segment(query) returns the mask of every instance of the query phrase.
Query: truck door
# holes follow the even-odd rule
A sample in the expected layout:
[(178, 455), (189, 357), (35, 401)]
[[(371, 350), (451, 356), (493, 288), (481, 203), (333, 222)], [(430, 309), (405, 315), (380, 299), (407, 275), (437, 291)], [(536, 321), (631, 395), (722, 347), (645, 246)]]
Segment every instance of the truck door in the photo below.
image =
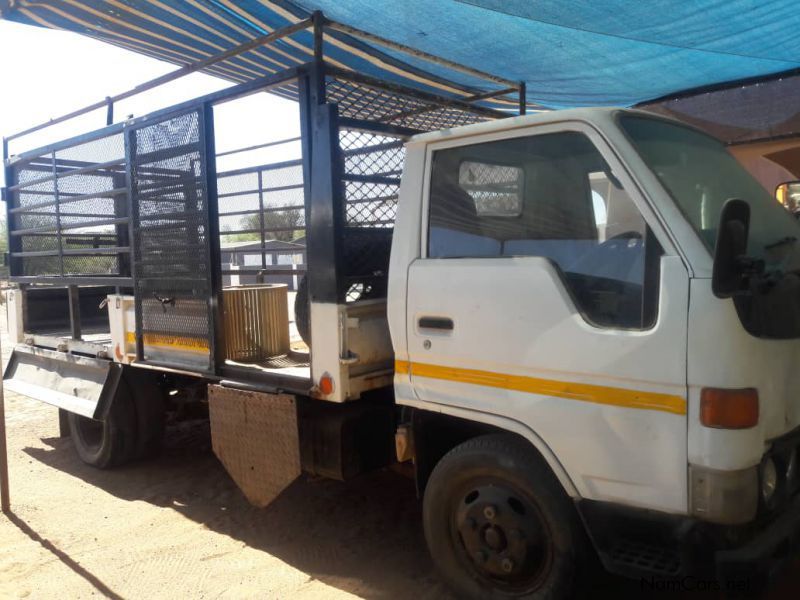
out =
[(687, 503), (686, 472), (686, 336), (689, 275), (651, 211), (605, 143), (588, 125), (546, 126), (521, 132), (487, 135), (433, 144), (427, 154), (421, 256), (409, 268), (407, 311), (408, 366), (416, 404), (470, 414), (477, 420), (499, 417), (521, 424), (552, 450), (583, 497), (625, 502), (666, 510), (685, 510)]

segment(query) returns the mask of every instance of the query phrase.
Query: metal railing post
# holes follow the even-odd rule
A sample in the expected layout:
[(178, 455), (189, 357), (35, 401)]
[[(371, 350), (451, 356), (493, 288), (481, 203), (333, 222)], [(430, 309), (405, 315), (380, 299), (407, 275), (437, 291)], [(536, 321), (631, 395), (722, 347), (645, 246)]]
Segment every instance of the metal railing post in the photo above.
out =
[(81, 340), (82, 336), (80, 309), (79, 289), (77, 285), (68, 285), (68, 301), (70, 322), (71, 336), (73, 340)]
[(109, 96), (110, 97), (106, 97), (107, 108), (106, 113), (106, 125), (109, 126), (113, 124), (114, 120), (114, 103), (113, 99)]
[(223, 324), (224, 312), (224, 304), (221, 256), (221, 244), (218, 199), (213, 105), (205, 102), (199, 115), (203, 121), (201, 125), (205, 176), (206, 207), (207, 213), (209, 265), (210, 271), (209, 308), (212, 321), (210, 324), (209, 365), (211, 372), (220, 372), (225, 362), (225, 332)]
[[(265, 215), (263, 179), (263, 173), (260, 169), (258, 172), (258, 186), (259, 208), (260, 241), (260, 249), (262, 269), (266, 269), (266, 243), (265, 220)], [(263, 281), (257, 281), (257, 283), (263, 283)]]
[(56, 153), (54, 150), (51, 154), (53, 181), (53, 191), (56, 225), (56, 231), (58, 250), (59, 273), (62, 278), (65, 274), (64, 269), (64, 254), (62, 230), (61, 219), (61, 208), (59, 200), (58, 175), (56, 159)]
[(3, 513), (10, 513), (10, 498), (8, 468), (8, 458), (6, 436), (6, 426), (3, 382), (0, 378), (0, 507)]
[(321, 11), (316, 11), (312, 14), (313, 34), (313, 53), (314, 59), (313, 63), (314, 67), (311, 75), (312, 97), (315, 101), (315, 104), (320, 105), (326, 103), (325, 76), (325, 66), (323, 50), (325, 18)]

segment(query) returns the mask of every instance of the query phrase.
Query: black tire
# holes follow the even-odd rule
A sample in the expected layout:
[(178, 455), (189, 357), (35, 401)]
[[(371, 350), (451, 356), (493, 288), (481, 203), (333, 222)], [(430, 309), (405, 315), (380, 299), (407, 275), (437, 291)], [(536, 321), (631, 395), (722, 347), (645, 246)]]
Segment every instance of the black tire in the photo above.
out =
[(310, 308), (310, 301), (307, 276), (303, 276), (299, 283), (294, 304), (295, 322), (299, 335), (308, 347), (311, 348)]
[(558, 599), (574, 597), (589, 565), (589, 542), (572, 503), (547, 465), (525, 440), (512, 435), (494, 434), (472, 439), (456, 447), (440, 460), (430, 477), (424, 494), (423, 515), (425, 535), (432, 558), (443, 578), (462, 597), (479, 599), (494, 598)]
[(165, 410), (163, 392), (161, 388), (152, 378), (139, 376), (133, 371), (128, 371), (121, 381), (121, 386), (126, 386), (132, 399), (136, 415), (136, 446), (133, 458), (140, 459), (153, 458), (159, 454), (162, 448), (165, 426)]
[(136, 416), (132, 399), (125, 386), (120, 386), (120, 391), (113, 400), (108, 416), (104, 421), (98, 421), (72, 413), (68, 415), (71, 439), (79, 457), (83, 462), (96, 468), (105, 469), (121, 465), (135, 457), (136, 448)]

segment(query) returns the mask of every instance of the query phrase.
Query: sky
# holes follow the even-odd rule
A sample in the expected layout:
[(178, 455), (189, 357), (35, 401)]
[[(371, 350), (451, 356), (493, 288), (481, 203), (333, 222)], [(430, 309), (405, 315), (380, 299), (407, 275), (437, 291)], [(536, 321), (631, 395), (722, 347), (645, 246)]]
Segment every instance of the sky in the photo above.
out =
[[(77, 34), (23, 25), (0, 20), (0, 136), (6, 136), (124, 91), (178, 67)], [(215, 107), (216, 146), (218, 152), (299, 136), (299, 120), (296, 103), (262, 93)], [(129, 115), (141, 116), (158, 109), (230, 86), (229, 82), (201, 74), (193, 74), (115, 105), (115, 120), (119, 121)], [(20, 152), (101, 128), (105, 125), (105, 109), (11, 142), (10, 153)], [(299, 158), (299, 144), (295, 143), (220, 159), (217, 166), (219, 171), (269, 162)], [(4, 176), (0, 169), (0, 186)]]

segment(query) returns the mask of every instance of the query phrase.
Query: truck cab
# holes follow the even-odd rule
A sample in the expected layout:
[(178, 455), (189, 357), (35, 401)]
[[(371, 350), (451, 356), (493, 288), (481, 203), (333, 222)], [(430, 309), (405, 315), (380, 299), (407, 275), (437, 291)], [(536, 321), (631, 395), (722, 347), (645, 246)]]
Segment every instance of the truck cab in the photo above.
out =
[[(675, 576), (705, 566), (740, 578), (796, 535), (800, 409), (797, 405), (800, 299), (796, 221), (737, 163), (720, 142), (683, 124), (634, 110), (583, 109), (510, 119), (417, 136), (408, 143), (390, 266), (388, 315), (396, 361), (394, 384), (396, 403), (431, 416), (417, 419), (418, 482), (425, 488), (425, 531), (439, 567), (463, 593), (478, 596), (492, 585), (508, 592), (534, 588), (567, 557), (575, 558), (581, 539), (566, 522), (557, 522), (555, 505), (569, 498), (606, 568), (628, 574)], [(476, 421), (490, 428), (486, 438), (472, 438), (468, 432)], [(448, 422), (449, 444), (426, 432)]]

